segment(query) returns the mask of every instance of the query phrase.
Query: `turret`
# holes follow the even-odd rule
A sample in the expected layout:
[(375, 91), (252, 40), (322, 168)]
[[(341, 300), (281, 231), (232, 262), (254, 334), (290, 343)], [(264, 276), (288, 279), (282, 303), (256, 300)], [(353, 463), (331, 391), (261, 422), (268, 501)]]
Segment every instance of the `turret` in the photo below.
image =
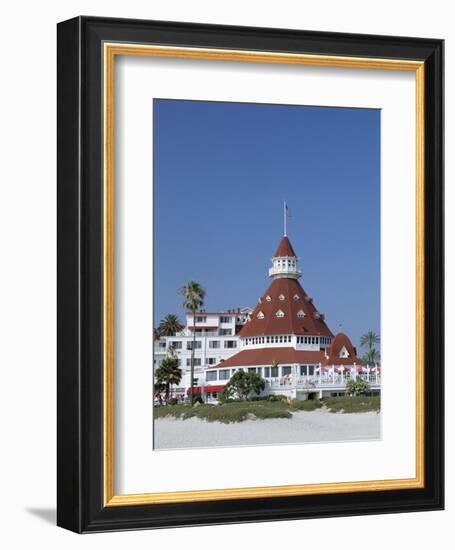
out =
[(272, 259), (272, 266), (269, 270), (269, 276), (274, 279), (281, 278), (285, 278), (298, 279), (302, 273), (298, 265), (298, 259), (286, 234), (281, 240), (277, 249)]

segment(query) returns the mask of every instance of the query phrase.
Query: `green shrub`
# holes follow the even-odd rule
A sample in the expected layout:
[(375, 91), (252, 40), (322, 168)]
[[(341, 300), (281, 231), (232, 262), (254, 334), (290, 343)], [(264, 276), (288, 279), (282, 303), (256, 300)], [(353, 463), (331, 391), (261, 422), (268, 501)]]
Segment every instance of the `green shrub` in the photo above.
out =
[(291, 401), (291, 407), (294, 409), (302, 411), (312, 411), (320, 408), (324, 405), (323, 404), (320, 400), (301, 400), (295, 399)]
[(269, 395), (267, 398), (268, 401), (273, 402), (277, 402), (286, 401), (287, 403), (287, 397), (283, 395), (278, 394), (276, 395)]
[(351, 396), (358, 396), (368, 394), (371, 390), (369, 384), (363, 379), (359, 376), (355, 376), (357, 378), (348, 380), (346, 384), (346, 393)]
[(323, 402), (329, 411), (334, 413), (338, 412), (349, 413), (376, 411), (380, 411), (380, 397), (376, 396), (372, 397), (368, 396), (362, 396), (350, 397), (335, 397), (323, 398)]

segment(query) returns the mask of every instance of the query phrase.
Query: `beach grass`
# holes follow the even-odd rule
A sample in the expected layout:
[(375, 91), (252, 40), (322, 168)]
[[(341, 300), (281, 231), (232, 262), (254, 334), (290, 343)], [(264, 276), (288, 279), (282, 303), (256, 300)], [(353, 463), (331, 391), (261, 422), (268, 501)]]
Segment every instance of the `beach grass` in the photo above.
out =
[(155, 406), (154, 410), (155, 418), (175, 418), (183, 420), (194, 417), (210, 422), (233, 423), (251, 420), (277, 418), (292, 418), (293, 413), (301, 411), (313, 411), (325, 407), (331, 412), (353, 413), (357, 412), (380, 411), (380, 397), (361, 397), (346, 397), (326, 398), (322, 400), (314, 400), (270, 401), (266, 400), (230, 402), (216, 405), (212, 404), (199, 404), (192, 407), (188, 404), (181, 404), (161, 406)]
[(380, 410), (380, 396), (357, 396), (355, 397), (341, 397), (325, 398), (322, 400), (327, 409), (331, 412), (336, 413), (340, 412), (343, 413), (354, 413), (376, 411)]

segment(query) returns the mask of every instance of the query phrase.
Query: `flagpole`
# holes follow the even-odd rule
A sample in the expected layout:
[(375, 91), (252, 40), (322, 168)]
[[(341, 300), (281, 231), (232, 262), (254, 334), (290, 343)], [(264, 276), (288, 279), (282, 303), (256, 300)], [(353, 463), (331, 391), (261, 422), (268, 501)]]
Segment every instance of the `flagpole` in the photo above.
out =
[(286, 202), (285, 200), (283, 205), (284, 223), (284, 236), (287, 236), (287, 232), (286, 211)]

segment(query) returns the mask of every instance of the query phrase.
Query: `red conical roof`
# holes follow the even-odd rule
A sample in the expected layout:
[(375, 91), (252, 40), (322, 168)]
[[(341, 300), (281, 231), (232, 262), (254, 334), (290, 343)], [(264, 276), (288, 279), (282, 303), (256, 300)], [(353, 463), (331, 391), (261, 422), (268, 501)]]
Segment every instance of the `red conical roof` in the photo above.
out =
[(242, 337), (288, 334), (332, 336), (331, 332), (324, 320), (323, 315), (318, 312), (311, 299), (305, 292), (297, 280), (290, 278), (278, 278), (273, 280), (255, 308), (249, 321), (244, 325), (239, 334)]
[(296, 255), (292, 246), (287, 236), (284, 236), (281, 240), (276, 251), (274, 255), (274, 257), (296, 257)]
[[(327, 350), (327, 358), (325, 362), (327, 364), (334, 364), (338, 365), (345, 364), (354, 364), (361, 365), (363, 364), (362, 360), (357, 357), (356, 349), (351, 342), (348, 336), (343, 333), (338, 333), (333, 340), (330, 346)], [(344, 347), (347, 351), (348, 357), (340, 357), (340, 354)]]

